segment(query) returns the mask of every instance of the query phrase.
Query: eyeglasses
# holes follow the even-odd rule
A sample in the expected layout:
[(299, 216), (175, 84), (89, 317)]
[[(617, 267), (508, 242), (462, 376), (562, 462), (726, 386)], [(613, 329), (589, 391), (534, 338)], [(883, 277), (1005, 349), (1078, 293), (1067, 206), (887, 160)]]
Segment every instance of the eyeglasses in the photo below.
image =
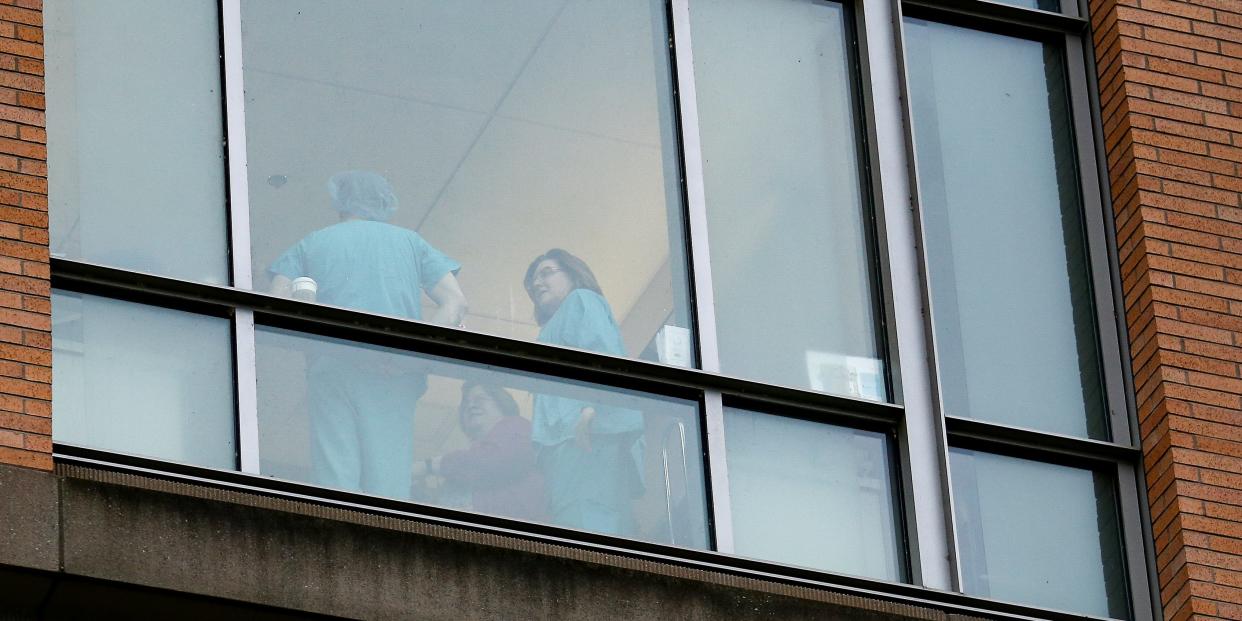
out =
[(548, 266), (543, 268), (536, 272), (531, 280), (532, 284), (539, 282), (546, 282), (546, 280), (555, 274), (563, 272), (564, 270), (557, 267)]

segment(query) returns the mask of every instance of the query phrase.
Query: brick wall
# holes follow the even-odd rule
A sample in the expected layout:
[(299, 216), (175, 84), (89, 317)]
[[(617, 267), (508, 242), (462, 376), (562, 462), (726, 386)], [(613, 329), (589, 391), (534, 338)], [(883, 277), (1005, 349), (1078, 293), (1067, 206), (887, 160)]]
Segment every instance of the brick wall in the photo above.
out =
[(1242, 243), (1242, 169), (1242, 0), (1092, 0), (1092, 17), (1117, 234), (1161, 592), (1167, 619), (1242, 619)]
[(50, 280), (48, 246), (47, 186), (42, 12), (42, 0), (0, 0), (0, 463), (51, 470), (51, 355)]

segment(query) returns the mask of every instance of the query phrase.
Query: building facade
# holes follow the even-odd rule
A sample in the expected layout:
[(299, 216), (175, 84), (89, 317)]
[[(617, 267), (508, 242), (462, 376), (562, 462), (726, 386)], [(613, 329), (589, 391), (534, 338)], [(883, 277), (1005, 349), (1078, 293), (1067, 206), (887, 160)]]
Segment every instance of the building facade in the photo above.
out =
[(366, 2), (12, 0), (0, 3), (0, 563), (0, 600), (17, 619), (127, 616), (421, 618), (1242, 619), (1242, 5), (1235, 1), (729, 0)]

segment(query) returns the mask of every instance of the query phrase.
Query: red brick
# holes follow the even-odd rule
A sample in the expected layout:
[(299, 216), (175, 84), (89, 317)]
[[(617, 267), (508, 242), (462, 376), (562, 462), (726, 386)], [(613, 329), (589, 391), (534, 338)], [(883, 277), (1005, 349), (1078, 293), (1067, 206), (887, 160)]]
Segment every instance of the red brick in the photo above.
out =
[(1231, 161), (1223, 161), (1212, 157), (1208, 157), (1175, 151), (1161, 149), (1158, 156), (1159, 161), (1176, 165), (1182, 167), (1222, 174), (1234, 175), (1238, 170), (1237, 164)]
[(45, 122), (45, 113), (41, 110), (37, 110), (14, 105), (0, 105), (0, 119), (31, 126), (43, 127)]
[(52, 458), (50, 452), (45, 452), (5, 447), (0, 447), (0, 463), (50, 471), (52, 468)]
[(52, 440), (50, 436), (42, 435), (28, 434), (24, 436), (24, 448), (28, 450), (42, 452), (50, 455), (52, 451)]
[(1221, 50), (1220, 42), (1210, 37), (1150, 27), (1140, 30), (1139, 35), (1147, 40), (1171, 45), (1189, 49), (1215, 53)]
[(1216, 24), (1199, 22), (1195, 22), (1191, 25), (1194, 33), (1205, 35), (1221, 41), (1230, 41), (1236, 43), (1242, 42), (1242, 29), (1234, 28)]
[[(15, 30), (15, 37), (21, 40), (38, 43), (43, 43), (43, 30), (38, 23), (24, 22), (30, 25), (16, 25)], [(4, 19), (1, 15), (0, 19)]]
[(1210, 9), (1187, 3), (1168, 0), (1140, 0), (1140, 6), (1144, 9), (1166, 15), (1175, 15), (1201, 21), (1213, 21), (1214, 12)]
[(0, 430), (7, 429), (40, 434), (50, 436), (52, 429), (52, 422), (50, 418), (40, 417), (4, 411), (0, 411)]

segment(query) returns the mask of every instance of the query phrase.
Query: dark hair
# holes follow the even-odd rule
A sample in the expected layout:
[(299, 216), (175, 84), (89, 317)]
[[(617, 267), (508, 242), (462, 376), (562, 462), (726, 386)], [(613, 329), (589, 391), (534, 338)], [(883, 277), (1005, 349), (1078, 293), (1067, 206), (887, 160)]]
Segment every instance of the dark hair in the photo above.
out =
[(535, 307), (535, 318), (539, 326), (543, 326), (552, 316), (557, 309), (542, 307), (535, 301), (532, 291), (532, 287), (536, 269), (543, 260), (554, 260), (569, 277), (575, 289), (586, 289), (603, 296), (602, 291), (592, 271), (585, 261), (562, 249), (553, 248), (533, 260), (527, 269), (524, 279), (524, 286)]
[(507, 390), (500, 386), (469, 380), (463, 383), (461, 390), (461, 399), (458, 412), (459, 424), (464, 430), (465, 425), (463, 424), (469, 393), (476, 388), (482, 389), (498, 406), (503, 416), (507, 417), (520, 415), (519, 407), (517, 403)]

